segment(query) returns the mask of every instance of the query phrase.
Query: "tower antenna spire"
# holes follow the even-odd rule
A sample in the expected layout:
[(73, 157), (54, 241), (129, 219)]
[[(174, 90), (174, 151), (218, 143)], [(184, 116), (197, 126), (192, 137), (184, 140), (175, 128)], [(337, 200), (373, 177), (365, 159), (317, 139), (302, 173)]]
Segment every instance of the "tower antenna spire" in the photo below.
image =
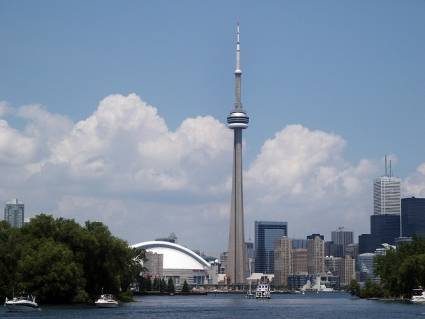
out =
[(242, 109), (241, 96), (241, 75), (242, 75), (240, 59), (240, 30), (239, 23), (238, 21), (236, 28), (236, 59), (235, 78), (235, 109)]
[(387, 163), (387, 155), (385, 155), (385, 176), (388, 176)]

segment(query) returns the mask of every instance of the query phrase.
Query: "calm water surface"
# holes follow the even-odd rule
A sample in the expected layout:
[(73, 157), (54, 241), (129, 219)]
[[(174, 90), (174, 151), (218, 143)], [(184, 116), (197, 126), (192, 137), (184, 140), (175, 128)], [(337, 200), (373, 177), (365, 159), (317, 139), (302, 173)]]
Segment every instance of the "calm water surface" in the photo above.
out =
[(0, 318), (49, 318), (72, 319), (116, 319), (139, 318), (144, 319), (159, 318), (163, 319), (174, 318), (242, 318), (246, 319), (257, 318), (278, 318), (299, 319), (303, 318), (324, 319), (360, 319), (364, 318), (377, 319), (393, 319), (425, 318), (425, 305), (418, 305), (388, 302), (353, 299), (347, 294), (334, 293), (330, 294), (282, 295), (273, 295), (272, 300), (264, 300), (246, 299), (241, 295), (214, 295), (202, 296), (138, 297), (135, 302), (127, 304), (115, 309), (98, 309), (94, 307), (84, 307), (44, 306), (41, 311), (20, 314), (7, 312), (3, 309), (0, 310)]

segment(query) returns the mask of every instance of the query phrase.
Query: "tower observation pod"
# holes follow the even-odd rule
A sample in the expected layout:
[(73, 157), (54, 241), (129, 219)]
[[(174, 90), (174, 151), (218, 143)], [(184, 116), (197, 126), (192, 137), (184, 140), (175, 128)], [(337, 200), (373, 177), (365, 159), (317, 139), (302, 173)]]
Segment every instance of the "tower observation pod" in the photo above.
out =
[(241, 98), (241, 78), (242, 72), (240, 66), (240, 40), (239, 23), (237, 27), (236, 52), (235, 87), (235, 103), (234, 108), (230, 113), (227, 118), (228, 127), (233, 130), (234, 134), (233, 163), (232, 192), (231, 196), (230, 219), (229, 234), (228, 257), (228, 264), (226, 270), (226, 275), (231, 284), (236, 285), (244, 285), (247, 272), (247, 259), (245, 242), (244, 237), (244, 220), (243, 197), (242, 160), (242, 130), (248, 128), (249, 118), (242, 107)]

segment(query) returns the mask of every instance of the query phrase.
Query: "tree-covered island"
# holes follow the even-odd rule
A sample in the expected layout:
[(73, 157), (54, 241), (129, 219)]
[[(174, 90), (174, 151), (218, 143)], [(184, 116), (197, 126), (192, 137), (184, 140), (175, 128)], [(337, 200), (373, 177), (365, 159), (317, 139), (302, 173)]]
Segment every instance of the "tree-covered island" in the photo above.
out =
[(403, 243), (395, 249), (392, 248), (386, 251), (385, 255), (377, 256), (375, 260), (375, 275), (379, 276), (379, 282), (375, 282), (370, 279), (368, 279), (363, 287), (360, 287), (359, 283), (353, 280), (349, 286), (351, 294), (364, 298), (391, 298), (410, 299), (412, 295), (412, 290), (420, 287), (425, 288), (425, 238), (421, 237), (414, 237), (412, 242)]
[(41, 303), (72, 303), (91, 302), (102, 292), (115, 294), (122, 300), (131, 299), (130, 285), (137, 280), (142, 268), (139, 260), (144, 259), (144, 250), (130, 248), (126, 242), (112, 235), (107, 226), (99, 222), (86, 221), (84, 227), (72, 220), (61, 218), (56, 219), (48, 215), (41, 214), (32, 219), (20, 229), (12, 228), (5, 222), (0, 222), (0, 298), (11, 297), (13, 293), (33, 293)]

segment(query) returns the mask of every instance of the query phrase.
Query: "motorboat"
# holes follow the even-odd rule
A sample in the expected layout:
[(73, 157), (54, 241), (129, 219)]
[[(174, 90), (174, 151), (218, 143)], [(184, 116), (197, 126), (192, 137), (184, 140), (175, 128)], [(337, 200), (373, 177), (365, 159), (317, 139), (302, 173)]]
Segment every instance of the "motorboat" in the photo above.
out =
[(420, 289), (413, 289), (411, 301), (413, 303), (425, 303), (425, 293), (423, 289), (419, 288)]
[(261, 283), (257, 286), (255, 296), (258, 299), (269, 299), (271, 298), (270, 289), (270, 285), (267, 283)]
[(270, 299), (271, 297), (270, 288), (270, 284), (268, 279), (267, 276), (263, 276), (260, 280), (260, 281), (256, 289), (256, 291), (255, 295), (256, 299)]
[(14, 296), (11, 300), (6, 297), (4, 307), (6, 307), (8, 311), (31, 311), (40, 309), (38, 304), (37, 304), (35, 300), (36, 298), (30, 295), (25, 296), (15, 297)]
[(102, 294), (99, 299), (98, 298), (95, 302), (95, 305), (100, 308), (111, 308), (118, 307), (119, 305), (118, 301), (115, 299), (113, 295), (109, 294)]

